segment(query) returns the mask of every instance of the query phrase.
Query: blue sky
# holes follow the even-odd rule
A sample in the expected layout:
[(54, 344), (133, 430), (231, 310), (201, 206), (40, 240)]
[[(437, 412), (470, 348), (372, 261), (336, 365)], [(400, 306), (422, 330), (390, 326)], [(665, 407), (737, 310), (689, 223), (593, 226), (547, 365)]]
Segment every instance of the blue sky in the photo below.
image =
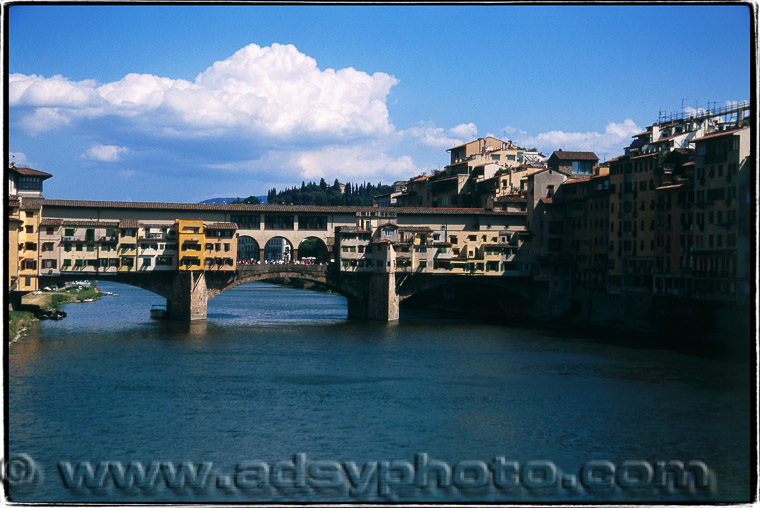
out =
[(477, 137), (492, 135), (547, 154), (557, 149), (594, 151), (604, 160), (620, 155), (632, 136), (657, 120), (659, 109), (670, 111), (750, 99), (750, 8), (736, 5), (626, 6), (149, 6), (37, 5), (8, 7), (9, 151), (17, 163), (54, 174), (44, 187), (47, 198), (193, 202), (217, 196), (248, 196), (310, 180), (391, 182), (440, 168), (449, 161), (446, 149)]

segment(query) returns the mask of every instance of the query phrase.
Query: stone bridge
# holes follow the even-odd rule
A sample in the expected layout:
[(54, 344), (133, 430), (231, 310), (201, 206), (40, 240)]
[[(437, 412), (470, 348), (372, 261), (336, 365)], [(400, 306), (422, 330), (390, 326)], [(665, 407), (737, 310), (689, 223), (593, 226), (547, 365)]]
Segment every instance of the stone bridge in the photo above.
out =
[(40, 277), (41, 287), (82, 279), (108, 281), (136, 286), (154, 293), (166, 299), (169, 318), (181, 320), (206, 319), (208, 300), (234, 287), (251, 282), (285, 278), (305, 280), (322, 284), (348, 300), (348, 318), (385, 321), (397, 320), (399, 315), (399, 302), (415, 294), (440, 287), (449, 287), (462, 284), (488, 286), (492, 289), (512, 291), (526, 298), (530, 295), (531, 283), (523, 278), (425, 273), (394, 272), (350, 272), (340, 271), (338, 265), (334, 263), (327, 265), (281, 264), (239, 265), (236, 270), (227, 272), (183, 271), (157, 271), (141, 273), (106, 274), (102, 273), (72, 274)]

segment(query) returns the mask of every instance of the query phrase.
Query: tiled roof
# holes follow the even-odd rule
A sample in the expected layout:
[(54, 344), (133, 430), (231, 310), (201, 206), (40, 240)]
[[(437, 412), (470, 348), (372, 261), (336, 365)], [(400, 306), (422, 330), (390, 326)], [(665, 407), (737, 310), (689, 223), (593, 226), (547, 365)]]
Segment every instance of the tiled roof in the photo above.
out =
[(123, 219), (118, 222), (118, 227), (123, 229), (127, 228), (128, 229), (139, 228), (139, 221), (134, 219)]
[[(61, 226), (82, 227), (91, 227), (110, 228), (114, 228), (119, 227), (119, 221), (110, 221), (88, 220), (84, 219), (78, 220), (62, 220)], [(43, 221), (52, 220), (56, 220), (54, 219), (43, 219)]]
[(644, 135), (649, 134), (652, 132), (650, 131), (646, 131), (636, 134), (635, 134), (631, 137), (639, 137)]
[(391, 227), (398, 228), (400, 227), (396, 224), (388, 222), (389, 223), (385, 223), (378, 225), (378, 228)]
[(53, 176), (52, 174), (24, 167), (18, 167), (13, 166), (9, 167), (9, 171), (14, 171), (21, 175), (26, 176), (35, 176), (40, 177), (44, 180)]
[(42, 208), (42, 200), (38, 199), (22, 199), (20, 207), (23, 210), (38, 210)]
[(690, 161), (683, 163), (682, 166), (693, 166), (695, 165), (695, 161)]
[(353, 214), (357, 212), (393, 212), (400, 215), (428, 214), (437, 215), (506, 215), (510, 212), (497, 212), (487, 211), (481, 208), (446, 208), (347, 206), (286, 205), (217, 204), (185, 203), (146, 202), (128, 202), (45, 199), (41, 201), (44, 206), (49, 207), (95, 208), (108, 209), (135, 209), (181, 211), (214, 211), (231, 212), (240, 211), (306, 213), (346, 213)]
[(425, 226), (400, 226), (398, 231), (407, 232), (432, 232), (432, 228)]
[(540, 200), (543, 203), (548, 204), (552, 204), (553, 202), (552, 198), (546, 197), (541, 197)]
[(607, 160), (607, 163), (614, 162), (622, 159), (628, 157), (627, 153), (614, 158)]
[(454, 177), (449, 177), (433, 181), (431, 183), (435, 184), (448, 181), (454, 180), (458, 179), (458, 176), (452, 176)]
[(59, 226), (63, 224), (63, 219), (57, 218), (59, 219), (49, 218), (43, 218), (40, 222), (40, 226)]
[(210, 230), (237, 230), (237, 224), (230, 222), (221, 222), (219, 223), (214, 223), (207, 225), (205, 225), (205, 229)]
[(696, 142), (705, 140), (715, 138), (726, 135), (731, 135), (743, 130), (750, 128), (748, 127), (743, 127), (737, 129), (711, 134), (698, 138), (692, 139), (691, 142)]
[(658, 152), (652, 152), (652, 153), (631, 157), (631, 160), (644, 158), (648, 157), (652, 157), (658, 155)]
[(553, 152), (552, 156), (556, 156), (558, 159), (565, 160), (598, 160), (598, 158), (594, 152), (568, 151), (558, 151)]

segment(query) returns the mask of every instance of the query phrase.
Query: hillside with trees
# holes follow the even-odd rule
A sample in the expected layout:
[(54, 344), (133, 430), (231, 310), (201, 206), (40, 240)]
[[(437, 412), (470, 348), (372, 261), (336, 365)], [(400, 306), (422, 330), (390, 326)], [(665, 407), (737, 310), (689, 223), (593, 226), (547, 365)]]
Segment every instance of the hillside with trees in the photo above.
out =
[[(296, 186), (280, 191), (275, 188), (270, 189), (267, 194), (267, 202), (271, 204), (294, 205), (372, 206), (374, 197), (378, 195), (386, 194), (392, 192), (392, 186), (388, 185), (367, 183), (355, 184), (348, 181), (344, 186), (336, 179), (332, 185), (328, 185), (323, 177), (319, 183), (311, 182), (302, 182), (300, 187)], [(258, 200), (254, 195), (236, 202), (240, 203), (256, 204)]]

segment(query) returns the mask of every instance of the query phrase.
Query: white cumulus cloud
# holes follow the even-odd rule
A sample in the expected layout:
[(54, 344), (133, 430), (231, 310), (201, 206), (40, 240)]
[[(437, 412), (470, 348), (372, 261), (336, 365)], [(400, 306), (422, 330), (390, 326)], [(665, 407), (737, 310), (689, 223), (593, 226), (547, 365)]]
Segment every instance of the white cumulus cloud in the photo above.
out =
[(263, 137), (286, 140), (302, 137), (324, 141), (349, 140), (393, 134), (386, 103), (387, 94), (399, 80), (381, 71), (370, 74), (351, 68), (321, 70), (314, 59), (300, 52), (292, 45), (273, 44), (270, 48), (250, 44), (226, 59), (214, 63), (198, 75), (194, 81), (142, 74), (128, 74), (119, 81), (99, 85), (91, 80), (75, 82), (61, 76), (46, 77), (34, 75), (12, 74), (9, 79), (9, 105), (25, 130), (32, 134), (69, 125), (77, 121), (116, 116), (132, 122), (132, 127), (147, 133), (189, 137), (234, 135), (242, 138)]
[(623, 153), (623, 149), (630, 144), (633, 135), (644, 130), (631, 119), (627, 119), (620, 123), (609, 122), (603, 132), (590, 131), (586, 132), (567, 132), (559, 130), (555, 130), (531, 136), (524, 131), (510, 127), (504, 129), (514, 137), (514, 142), (522, 147), (529, 148), (535, 147), (545, 154), (550, 154), (554, 151), (560, 149), (571, 151), (592, 151), (599, 155), (606, 155), (606, 158), (611, 158)]
[(463, 123), (449, 129), (438, 127), (432, 122), (421, 123), (416, 126), (400, 131), (399, 134), (403, 137), (412, 139), (427, 147), (441, 149), (451, 148), (463, 144), (469, 139), (473, 139), (477, 132), (477, 128), (474, 123)]
[(85, 153), (80, 156), (82, 158), (102, 162), (113, 162), (118, 161), (121, 153), (125, 153), (129, 150), (125, 147), (113, 145), (94, 145), (88, 149)]

